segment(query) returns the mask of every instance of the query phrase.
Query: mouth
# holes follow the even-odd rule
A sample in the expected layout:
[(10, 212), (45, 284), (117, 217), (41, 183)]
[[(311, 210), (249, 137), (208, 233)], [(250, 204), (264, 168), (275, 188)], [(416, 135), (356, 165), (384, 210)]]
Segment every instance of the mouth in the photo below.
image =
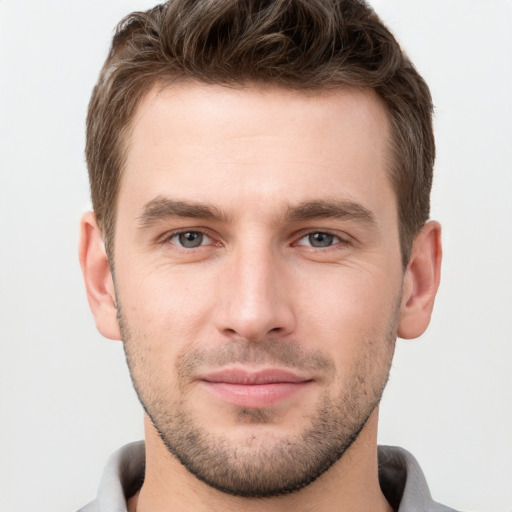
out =
[(202, 375), (197, 379), (208, 391), (217, 398), (232, 405), (247, 408), (265, 408), (293, 398), (298, 394), (302, 392), (313, 383), (313, 379), (299, 375), (288, 370), (272, 368), (256, 371), (237, 368), (231, 368)]

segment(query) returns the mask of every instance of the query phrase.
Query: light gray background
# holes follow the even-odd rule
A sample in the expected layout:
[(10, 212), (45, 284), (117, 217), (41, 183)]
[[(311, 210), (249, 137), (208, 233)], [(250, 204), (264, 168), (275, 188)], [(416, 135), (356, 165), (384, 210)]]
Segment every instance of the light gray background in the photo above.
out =
[[(86, 106), (116, 22), (131, 10), (148, 8), (153, 2), (142, 0), (34, 1), (0, 0), (1, 101), (0, 166), (0, 512), (71, 511), (93, 498), (106, 457), (123, 443), (142, 437), (142, 416), (128, 378), (120, 343), (103, 340), (96, 331), (86, 302), (77, 257), (79, 214), (89, 207), (88, 190), (83, 154)], [(393, 30), (431, 86), (435, 101), (438, 151), (432, 217), (443, 222), (445, 251), (443, 280), (430, 330), (418, 341), (400, 341), (381, 415), (381, 442), (401, 445), (412, 451), (422, 464), (436, 499), (461, 509), (485, 512), (512, 511), (512, 0), (374, 0), (372, 4)]]

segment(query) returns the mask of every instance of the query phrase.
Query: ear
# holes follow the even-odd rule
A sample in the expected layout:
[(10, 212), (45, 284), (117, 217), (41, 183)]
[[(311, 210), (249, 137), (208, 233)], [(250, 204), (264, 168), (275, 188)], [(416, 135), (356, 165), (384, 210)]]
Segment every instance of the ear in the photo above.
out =
[(441, 235), (441, 225), (434, 221), (429, 221), (417, 236), (413, 244), (410, 260), (405, 274), (398, 336), (407, 339), (415, 338), (423, 334), (429, 324), (434, 304), (435, 297), (439, 286), (442, 254)]
[(98, 331), (104, 336), (110, 339), (121, 340), (121, 335), (117, 315), (114, 286), (113, 280), (100, 229), (92, 212), (87, 212), (81, 218), (80, 228), (79, 258), (85, 283), (88, 301), (95, 320)]

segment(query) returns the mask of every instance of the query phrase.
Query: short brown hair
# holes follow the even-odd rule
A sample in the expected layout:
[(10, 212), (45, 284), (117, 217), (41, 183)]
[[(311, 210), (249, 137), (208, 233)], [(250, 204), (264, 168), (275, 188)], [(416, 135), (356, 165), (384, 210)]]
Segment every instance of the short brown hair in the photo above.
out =
[(428, 218), (435, 149), (432, 125), (432, 101), (428, 87), (385, 25), (365, 2), (358, 0), (172, 0), (145, 12), (132, 13), (118, 24), (110, 51), (92, 95), (87, 120), (86, 156), (94, 211), (103, 235), (108, 254), (112, 256), (117, 194), (126, 151), (124, 147), (137, 106), (145, 94), (157, 83), (169, 84), (187, 80), (226, 85), (268, 84), (299, 90), (322, 90), (350, 86), (374, 89), (386, 107), (391, 125), (391, 142), (390, 177), (397, 197), (402, 258), (404, 266), (408, 263), (412, 242)]

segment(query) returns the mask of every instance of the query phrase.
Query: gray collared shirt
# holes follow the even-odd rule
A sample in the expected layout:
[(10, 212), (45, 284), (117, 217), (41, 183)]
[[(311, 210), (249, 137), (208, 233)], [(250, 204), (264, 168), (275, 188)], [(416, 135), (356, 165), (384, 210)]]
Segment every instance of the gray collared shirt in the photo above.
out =
[[(385, 496), (396, 512), (455, 512), (454, 510), (433, 501), (423, 473), (416, 459), (407, 451), (399, 447), (379, 446), (378, 452), (380, 485)], [(127, 512), (127, 499), (136, 493), (142, 484), (144, 476), (145, 458), (145, 444), (141, 441), (126, 445), (111, 456), (103, 473), (96, 499), (77, 512)]]

